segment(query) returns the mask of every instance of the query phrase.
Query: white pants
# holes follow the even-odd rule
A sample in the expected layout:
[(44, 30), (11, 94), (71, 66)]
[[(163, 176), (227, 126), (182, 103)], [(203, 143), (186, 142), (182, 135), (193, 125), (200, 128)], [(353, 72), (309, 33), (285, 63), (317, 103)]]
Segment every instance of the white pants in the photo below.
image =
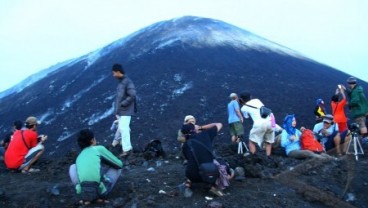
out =
[(122, 149), (124, 152), (132, 150), (132, 147), (130, 137), (130, 126), (131, 116), (120, 116), (119, 120), (118, 127), (119, 130), (121, 135), (121, 139)]

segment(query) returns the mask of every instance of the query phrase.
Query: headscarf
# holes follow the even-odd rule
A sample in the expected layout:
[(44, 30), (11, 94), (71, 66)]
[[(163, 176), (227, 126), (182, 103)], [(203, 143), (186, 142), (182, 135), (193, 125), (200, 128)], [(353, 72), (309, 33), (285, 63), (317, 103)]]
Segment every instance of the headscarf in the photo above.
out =
[(289, 114), (291, 115), (288, 115), (284, 118), (283, 127), (289, 135), (295, 135), (296, 129), (296, 128), (292, 126), (293, 118), (294, 120), (295, 116), (294, 114)]

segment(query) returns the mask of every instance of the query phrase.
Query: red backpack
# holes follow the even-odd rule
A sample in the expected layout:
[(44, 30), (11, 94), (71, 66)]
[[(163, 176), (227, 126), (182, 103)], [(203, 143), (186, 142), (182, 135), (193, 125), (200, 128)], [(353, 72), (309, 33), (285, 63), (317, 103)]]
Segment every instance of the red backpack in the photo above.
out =
[(302, 133), (300, 140), (301, 142), (301, 149), (304, 150), (309, 150), (315, 152), (323, 152), (323, 148), (321, 144), (315, 139), (313, 131), (309, 129), (305, 129)]

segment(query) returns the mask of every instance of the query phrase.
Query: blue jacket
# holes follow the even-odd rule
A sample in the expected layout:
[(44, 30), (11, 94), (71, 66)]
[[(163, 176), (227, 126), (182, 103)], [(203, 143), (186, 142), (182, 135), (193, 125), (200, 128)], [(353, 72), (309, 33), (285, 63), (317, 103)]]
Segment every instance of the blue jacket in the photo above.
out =
[(291, 135), (286, 132), (286, 130), (283, 130), (281, 134), (281, 146), (284, 147), (287, 155), (292, 151), (295, 150), (300, 150), (301, 148), (300, 139), (301, 133), (297, 128), (295, 132), (296, 139), (294, 140), (290, 140)]

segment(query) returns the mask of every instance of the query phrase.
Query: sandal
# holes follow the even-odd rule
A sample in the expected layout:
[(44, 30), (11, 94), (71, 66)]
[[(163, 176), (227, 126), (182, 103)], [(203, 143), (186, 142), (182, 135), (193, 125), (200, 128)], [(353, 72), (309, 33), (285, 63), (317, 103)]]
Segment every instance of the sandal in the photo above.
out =
[(222, 191), (217, 189), (213, 187), (212, 187), (209, 192), (215, 195), (220, 197), (224, 196), (223, 192)]
[(191, 188), (192, 184), (190, 180), (186, 180), (184, 183), (185, 187), (187, 188)]
[(89, 205), (92, 203), (90, 201), (86, 201), (80, 200), (79, 203), (81, 205)]
[(103, 199), (97, 199), (96, 202), (99, 203), (107, 204), (111, 202), (110, 201)]
[(31, 173), (35, 173), (40, 172), (40, 169), (31, 168), (27, 170), (23, 169), (22, 169), (21, 173), (26, 174)]

